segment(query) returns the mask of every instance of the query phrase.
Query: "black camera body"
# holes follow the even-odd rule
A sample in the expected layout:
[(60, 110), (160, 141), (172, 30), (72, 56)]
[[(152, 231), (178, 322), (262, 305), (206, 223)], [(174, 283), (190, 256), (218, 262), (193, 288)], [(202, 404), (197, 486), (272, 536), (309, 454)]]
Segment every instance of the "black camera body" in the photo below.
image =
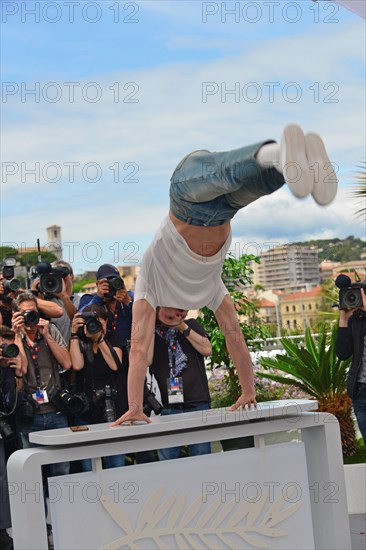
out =
[(101, 389), (94, 390), (94, 392), (96, 403), (94, 404), (98, 405), (104, 400), (104, 414), (103, 412), (104, 420), (109, 423), (116, 421), (116, 412), (115, 407), (114, 398), (117, 394), (117, 390), (109, 385), (106, 385), (105, 388)]
[(20, 289), (21, 283), (18, 279), (15, 278), (15, 271), (14, 267), (15, 263), (15, 258), (14, 261), (14, 265), (3, 265), (2, 270), (2, 276), (5, 280), (3, 281), (4, 293), (0, 297), (0, 299), (5, 297), (11, 292), (15, 292)]
[(122, 278), (117, 276), (113, 276), (111, 277), (107, 277), (107, 281), (109, 286), (109, 292), (103, 296), (106, 298), (110, 298), (116, 295), (117, 290), (121, 290), (125, 288), (124, 282)]
[(39, 288), (40, 291), (45, 294), (59, 294), (62, 290), (62, 279), (70, 274), (70, 270), (65, 266), (61, 266), (53, 268), (49, 262), (40, 262), (37, 266), (37, 273), (40, 275)]
[(60, 386), (56, 386), (49, 394), (49, 398), (52, 404), (58, 409), (72, 415), (81, 415), (88, 411), (90, 407), (89, 399), (85, 393), (73, 393), (69, 391), (69, 371), (59, 371), (60, 382)]
[(144, 390), (143, 411), (146, 416), (150, 416), (152, 411), (156, 415), (160, 415), (163, 409), (162, 404), (156, 399), (155, 394), (149, 387), (145, 381)]
[(340, 289), (339, 294), (339, 309), (352, 309), (356, 308), (363, 307), (363, 303), (361, 289), (363, 289), (366, 293), (366, 281), (360, 282), (351, 283), (351, 279), (347, 276), (342, 274), (337, 277), (335, 282), (336, 286)]
[(2, 354), (3, 358), (14, 358), (18, 356), (19, 352), (19, 347), (15, 344), (0, 344), (0, 349), (2, 349)]
[(90, 404), (88, 399), (85, 393), (75, 394), (71, 393), (67, 388), (61, 389), (57, 387), (49, 396), (51, 401), (53, 405), (61, 411), (64, 411), (72, 415), (81, 415), (85, 413), (90, 408)]
[(32, 310), (27, 310), (22, 313), (22, 315), (24, 319), (24, 323), (28, 326), (34, 326), (38, 325), (40, 319), (40, 315), (38, 311)]
[[(82, 318), (85, 322), (85, 326), (89, 334), (96, 334), (102, 331), (104, 329), (103, 328), (100, 322), (97, 318), (97, 313), (93, 311), (89, 312), (84, 312), (80, 313), (80, 318)], [(79, 330), (80, 331), (79, 335), (82, 336), (84, 335), (83, 328), (84, 327), (80, 327)]]
[(16, 435), (11, 425), (7, 420), (11, 413), (6, 412), (6, 406), (5, 391), (3, 391), (3, 371), (4, 369), (0, 367), (0, 435), (3, 440), (9, 439)]

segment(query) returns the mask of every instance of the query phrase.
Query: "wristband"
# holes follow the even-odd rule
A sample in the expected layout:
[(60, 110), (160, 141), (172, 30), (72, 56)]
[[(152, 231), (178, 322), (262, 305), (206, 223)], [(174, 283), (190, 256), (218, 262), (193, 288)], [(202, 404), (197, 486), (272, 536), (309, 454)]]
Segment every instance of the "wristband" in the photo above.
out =
[(188, 326), (187, 329), (185, 329), (182, 333), (186, 338), (188, 337), (191, 331), (191, 327)]
[(78, 333), (72, 332), (70, 333), (70, 337), (78, 337)]
[(15, 378), (19, 379), (23, 379), (23, 375), (17, 375), (16, 373)]

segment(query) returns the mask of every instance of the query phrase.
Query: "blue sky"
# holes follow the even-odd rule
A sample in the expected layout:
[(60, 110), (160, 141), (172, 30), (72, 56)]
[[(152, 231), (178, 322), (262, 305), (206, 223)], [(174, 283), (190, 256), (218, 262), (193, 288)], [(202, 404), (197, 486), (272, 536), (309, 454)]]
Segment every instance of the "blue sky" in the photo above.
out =
[(232, 225), (235, 251), (265, 251), (269, 246), (313, 238), (365, 236), (365, 226), (354, 217), (355, 205), (350, 189), (357, 167), (365, 158), (365, 33), (364, 20), (335, 3), (306, 0), (299, 2), (237, 2), (159, 1), (120, 2), (105, 0), (101, 2), (24, 2), (2, 1), (2, 9), (1, 242), (33, 247), (37, 237), (45, 245), (47, 225), (61, 225), (65, 259), (72, 261), (76, 272), (96, 269), (102, 263), (137, 264), (168, 208), (169, 177), (183, 155), (194, 149), (226, 150), (270, 138), (279, 140), (284, 124), (298, 122), (305, 130), (321, 133), (332, 161), (339, 165), (340, 190), (336, 200), (327, 208), (319, 208), (310, 197), (297, 201), (285, 188), (239, 212)]

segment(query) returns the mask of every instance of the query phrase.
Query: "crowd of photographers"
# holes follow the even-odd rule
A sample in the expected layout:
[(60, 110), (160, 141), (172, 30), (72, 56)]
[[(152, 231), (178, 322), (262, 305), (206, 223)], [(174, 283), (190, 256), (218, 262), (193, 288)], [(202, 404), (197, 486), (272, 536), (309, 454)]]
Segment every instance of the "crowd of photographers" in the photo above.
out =
[[(0, 278), (0, 487), (1, 494), (0, 521), (0, 549), (10, 550), (14, 547), (7, 531), (11, 524), (6, 474), (6, 460), (15, 449), (36, 446), (29, 439), (29, 434), (36, 431), (106, 422), (111, 423), (128, 409), (127, 396), (128, 355), (132, 326), (132, 312), (133, 294), (127, 290), (117, 268), (108, 264), (101, 265), (97, 273), (97, 292), (93, 295), (78, 296), (73, 293), (73, 271), (69, 264), (60, 260), (51, 265), (46, 262), (40, 262), (27, 290), (22, 289), (19, 281), (14, 276), (14, 265), (10, 262), (4, 265)], [(91, 468), (91, 460), (84, 460), (79, 464), (60, 463), (51, 465), (44, 475), (60, 475)], [(145, 391), (145, 411), (159, 413), (162, 407), (146, 384)], [(104, 458), (104, 468), (116, 467), (125, 465), (125, 456), (121, 454)], [(133, 458), (138, 462), (155, 460), (156, 454), (147, 452)], [(45, 495), (47, 498), (47, 484), (45, 483)], [(47, 530), (51, 535), (51, 524)]]
[[(40, 261), (26, 291), (14, 276), (14, 262), (4, 259), (0, 279), (0, 549), (12, 550), (14, 544), (6, 531), (11, 525), (6, 469), (6, 460), (15, 449), (34, 446), (28, 435), (36, 431), (106, 422), (111, 423), (128, 409), (127, 386), (129, 347), (131, 338), (133, 293), (128, 291), (116, 267), (107, 263), (99, 267), (96, 278), (97, 293), (80, 296), (73, 294), (73, 271), (69, 263), (59, 260), (52, 265)], [(174, 414), (210, 408), (210, 398), (203, 357), (212, 353), (209, 338), (197, 321), (183, 317), (179, 325), (171, 329), (164, 322), (164, 308), (158, 308), (154, 354), (150, 371), (155, 374), (162, 404), (157, 399), (152, 388), (152, 377), (144, 383), (144, 414)], [(342, 359), (353, 356), (348, 378), (348, 391), (353, 400), (354, 408), (361, 433), (366, 438), (366, 304), (365, 283), (352, 283), (348, 277), (340, 274), (335, 283), (339, 287), (340, 316), (335, 353)], [(91, 470), (91, 460), (83, 460), (78, 464), (61, 463), (50, 465), (44, 476)], [(137, 462), (170, 459), (180, 456), (180, 448), (142, 452), (131, 458)], [(126, 458), (122, 453), (104, 458), (104, 467), (111, 468), (125, 465)], [(191, 445), (190, 454), (205, 454), (210, 452), (210, 444)], [(183, 389), (171, 398), (172, 385), (167, 388), (167, 380), (179, 381)], [(47, 482), (43, 486), (47, 498)]]

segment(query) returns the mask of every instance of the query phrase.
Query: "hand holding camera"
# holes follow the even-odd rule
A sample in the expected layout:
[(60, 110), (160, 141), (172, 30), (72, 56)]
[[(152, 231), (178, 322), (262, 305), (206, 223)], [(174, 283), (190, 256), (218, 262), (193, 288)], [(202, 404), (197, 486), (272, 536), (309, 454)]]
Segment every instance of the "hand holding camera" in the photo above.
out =
[(97, 294), (100, 298), (104, 299), (113, 298), (120, 299), (117, 296), (117, 292), (125, 289), (124, 283), (122, 278), (117, 276), (111, 276), (98, 280), (97, 281)]
[(96, 341), (100, 339), (100, 333), (104, 334), (102, 325), (98, 319), (96, 312), (82, 312), (75, 315), (73, 319), (71, 331), (73, 334), (77, 334), (79, 338), (83, 339), (85, 336), (89, 339)]

